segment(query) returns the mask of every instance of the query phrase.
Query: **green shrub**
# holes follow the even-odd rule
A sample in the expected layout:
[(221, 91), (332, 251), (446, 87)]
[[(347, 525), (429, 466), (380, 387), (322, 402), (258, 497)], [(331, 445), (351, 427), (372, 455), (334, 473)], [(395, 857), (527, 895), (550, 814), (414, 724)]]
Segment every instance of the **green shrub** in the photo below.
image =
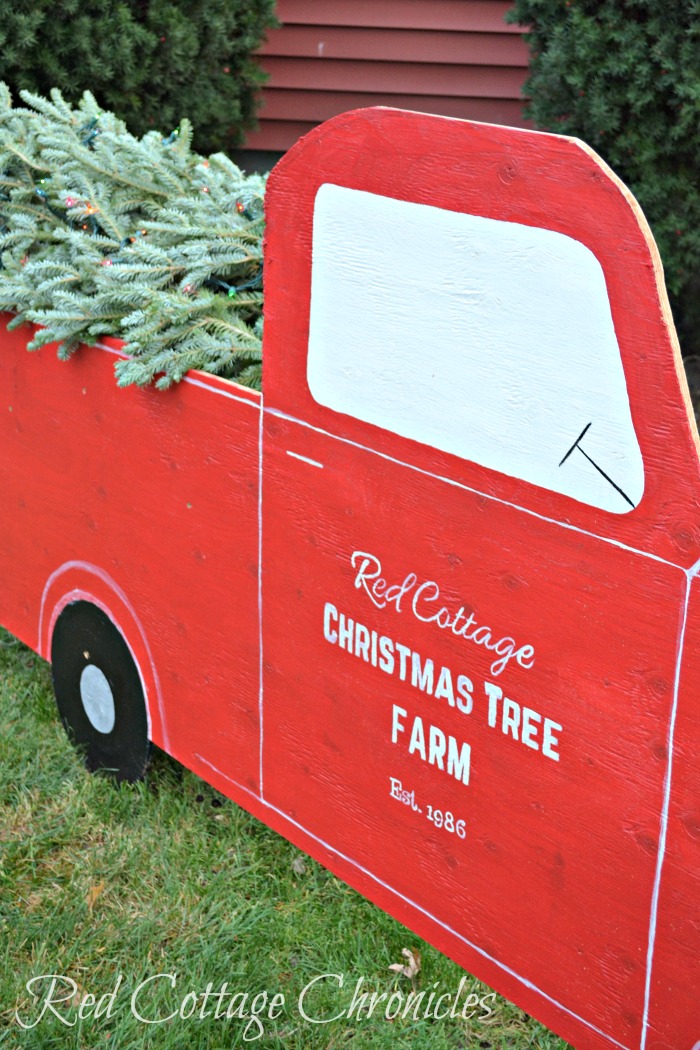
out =
[(508, 19), (531, 27), (527, 38), (531, 49), (530, 75), (525, 89), (531, 100), (527, 111), (539, 128), (580, 137), (594, 148), (632, 189), (648, 218), (664, 261), (667, 284), (684, 348), (688, 353), (700, 351), (700, 311), (697, 294), (700, 281), (700, 4), (695, 0), (522, 0), (516, 0)]
[(21, 88), (47, 96), (55, 86), (68, 101), (75, 102), (89, 89), (100, 105), (125, 120), (135, 134), (141, 135), (153, 127), (171, 129), (184, 114), (198, 129), (194, 147), (203, 152), (232, 147), (241, 142), (243, 130), (253, 125), (256, 89), (263, 77), (251, 54), (261, 43), (266, 29), (274, 23), (274, 0), (56, 0), (35, 0), (31, 3), (4, 4), (0, 26), (0, 78), (17, 94)]

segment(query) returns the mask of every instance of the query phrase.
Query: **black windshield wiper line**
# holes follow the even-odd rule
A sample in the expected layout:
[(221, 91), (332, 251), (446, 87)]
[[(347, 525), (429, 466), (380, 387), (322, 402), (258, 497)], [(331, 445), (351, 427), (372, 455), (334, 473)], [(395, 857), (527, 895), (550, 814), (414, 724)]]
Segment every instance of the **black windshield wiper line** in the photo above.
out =
[(593, 423), (589, 422), (584, 428), (572, 445), (559, 463), (560, 468), (574, 451), (578, 450), (587, 460), (601, 475), (625, 500), (635, 510), (635, 505), (627, 495), (609, 476), (586, 452), (579, 444)]

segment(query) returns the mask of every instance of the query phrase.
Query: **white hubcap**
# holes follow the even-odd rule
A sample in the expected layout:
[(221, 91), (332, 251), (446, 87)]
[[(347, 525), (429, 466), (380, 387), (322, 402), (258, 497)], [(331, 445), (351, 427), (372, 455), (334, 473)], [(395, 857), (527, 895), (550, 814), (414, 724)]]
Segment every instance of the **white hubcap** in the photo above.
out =
[(106, 676), (96, 665), (87, 664), (82, 672), (80, 680), (80, 694), (85, 712), (91, 724), (98, 732), (105, 734), (112, 732), (115, 722), (115, 706), (113, 694)]

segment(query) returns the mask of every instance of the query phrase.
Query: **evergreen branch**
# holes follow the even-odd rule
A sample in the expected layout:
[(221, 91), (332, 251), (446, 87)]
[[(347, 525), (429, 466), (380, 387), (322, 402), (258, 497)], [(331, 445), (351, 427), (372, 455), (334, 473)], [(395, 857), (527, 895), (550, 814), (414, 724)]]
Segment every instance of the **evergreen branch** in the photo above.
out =
[(192, 329), (209, 326), (218, 330), (230, 332), (239, 335), (249, 334), (249, 330), (244, 326), (236, 325), (218, 318), (207, 316), (193, 323)]
[(181, 379), (189, 368), (199, 368), (256, 386), (260, 381), (262, 291), (262, 207), (265, 179), (245, 176), (222, 154), (206, 160), (190, 152), (188, 123), (182, 122), (180, 139), (171, 149), (155, 131), (137, 141), (109, 113), (101, 113), (87, 94), (75, 111), (55, 91), (50, 102), (22, 95), (32, 109), (13, 109), (0, 103), (0, 235), (0, 306), (16, 311), (15, 323), (27, 320), (43, 326), (32, 338), (31, 349), (57, 342), (59, 356), (68, 357), (81, 342), (90, 343), (108, 333), (123, 332), (129, 357), (117, 370), (119, 384), (155, 382), (161, 388)]
[(145, 195), (152, 195), (167, 199), (168, 195), (167, 191), (158, 189), (157, 187), (151, 184), (147, 185), (132, 179), (128, 178), (119, 172), (114, 170), (109, 170), (94, 161), (94, 153), (89, 156), (81, 159), (84, 165), (103, 177), (121, 185), (125, 185), (140, 192)]
[(33, 169), (48, 174), (50, 173), (50, 168), (34, 162), (13, 143), (7, 141), (3, 143), (5, 149), (14, 156), (18, 158), (26, 166), (28, 177), (31, 178), (30, 169)]

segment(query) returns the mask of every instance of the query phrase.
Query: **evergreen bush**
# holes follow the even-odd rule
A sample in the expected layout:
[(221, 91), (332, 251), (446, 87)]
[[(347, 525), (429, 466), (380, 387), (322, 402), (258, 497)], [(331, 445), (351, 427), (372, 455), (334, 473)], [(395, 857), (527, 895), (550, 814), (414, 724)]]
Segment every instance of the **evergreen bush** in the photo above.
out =
[(593, 147), (632, 189), (649, 221), (665, 264), (666, 279), (685, 351), (700, 353), (700, 184), (700, 2), (694, 0), (516, 0), (507, 20), (529, 26), (527, 38), (531, 51), (530, 75), (524, 89), (530, 98), (528, 113), (539, 128), (580, 137)]
[(274, 0), (67, 0), (34, 0), (30, 3), (4, 4), (0, 26), (0, 77), (16, 94), (22, 89), (45, 95), (56, 86), (68, 101), (77, 102), (85, 89), (90, 89), (101, 107), (115, 112), (138, 136), (153, 128), (170, 128), (186, 115), (197, 130), (195, 147), (202, 152), (231, 148), (240, 143), (243, 130), (254, 124), (255, 92), (263, 76), (251, 54), (263, 40), (266, 29), (275, 24)]
[(166, 138), (154, 130), (137, 140), (119, 119), (101, 109), (89, 92), (74, 109), (54, 89), (50, 101), (23, 92), (26, 107), (14, 108), (8, 87), (0, 84), (0, 310), (17, 313), (10, 326), (29, 321), (43, 326), (30, 343), (30, 350), (57, 341), (60, 356), (66, 357), (81, 343), (93, 344), (105, 335), (122, 335), (130, 358), (117, 364), (119, 384), (156, 382), (162, 388), (181, 378), (189, 368), (201, 368), (258, 388), (260, 384), (262, 305), (262, 249), (264, 177), (246, 176), (222, 153), (205, 158), (191, 151), (191, 128), (187, 120)]

